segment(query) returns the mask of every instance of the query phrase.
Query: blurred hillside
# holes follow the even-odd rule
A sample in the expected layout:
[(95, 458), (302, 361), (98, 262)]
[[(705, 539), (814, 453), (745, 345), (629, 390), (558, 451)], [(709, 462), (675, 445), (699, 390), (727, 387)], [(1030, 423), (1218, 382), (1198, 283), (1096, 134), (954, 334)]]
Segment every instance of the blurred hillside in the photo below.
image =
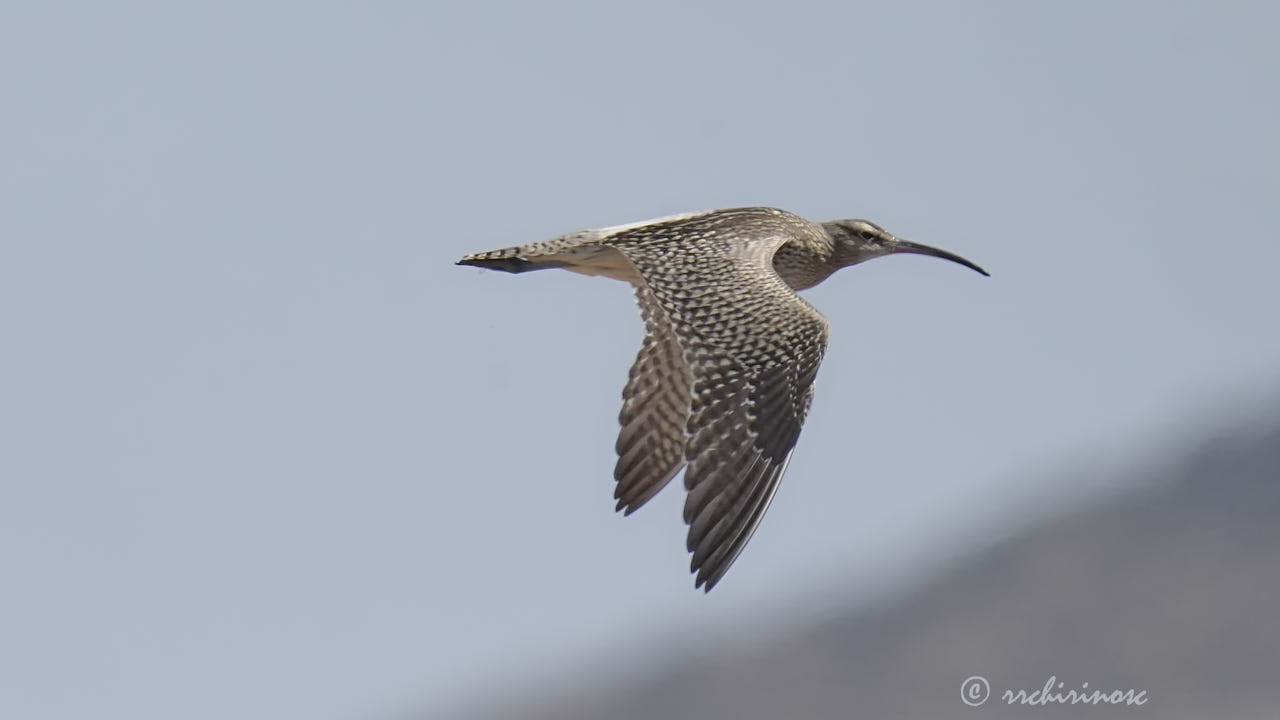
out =
[[(1136, 492), (1055, 520), (1000, 543), (944, 577), (879, 606), (837, 616), (769, 646), (699, 663), (670, 657), (661, 672), (601, 698), (539, 697), (500, 716), (575, 720), (673, 718), (735, 719), (995, 717), (1160, 718), (1170, 720), (1280, 719), (1280, 415), (1271, 422), (1238, 428), (1131, 480)], [(1040, 690), (1052, 675), (1065, 684), (1062, 689), (1146, 690), (1148, 701), (1144, 707), (1009, 706), (999, 697), (1004, 690)], [(980, 709), (962, 703), (961, 683), (973, 674), (988, 678), (992, 695)]]

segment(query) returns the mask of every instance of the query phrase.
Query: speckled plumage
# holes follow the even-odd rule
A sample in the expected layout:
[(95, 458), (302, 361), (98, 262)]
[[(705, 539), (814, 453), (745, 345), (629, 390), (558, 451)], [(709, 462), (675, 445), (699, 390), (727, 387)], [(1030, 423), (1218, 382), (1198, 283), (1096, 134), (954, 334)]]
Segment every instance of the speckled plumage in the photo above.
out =
[[(553, 267), (616, 278), (633, 284), (647, 332), (624, 389), (615, 470), (617, 507), (628, 514), (641, 506), (685, 466), (687, 542), (698, 587), (713, 588), (741, 552), (769, 506), (795, 446), (812, 400), (814, 380), (828, 341), (828, 321), (794, 292), (822, 281), (835, 270), (887, 252), (920, 250), (883, 250), (876, 243), (901, 242), (864, 220), (819, 224), (774, 208), (738, 208), (664, 218), (637, 224), (577, 232), (548, 241), (467, 256), (458, 263), (516, 272)], [(941, 251), (928, 252), (976, 266)]]

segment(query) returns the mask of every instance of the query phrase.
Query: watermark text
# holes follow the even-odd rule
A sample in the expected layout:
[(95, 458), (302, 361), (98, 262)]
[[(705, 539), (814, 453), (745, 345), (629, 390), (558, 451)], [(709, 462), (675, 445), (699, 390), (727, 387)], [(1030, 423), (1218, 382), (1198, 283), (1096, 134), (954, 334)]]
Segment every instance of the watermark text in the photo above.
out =
[[(1020, 689), (1004, 689), (999, 696), (1000, 701), (1008, 705), (1035, 706), (1062, 705), (1091, 705), (1142, 706), (1149, 701), (1148, 691), (1137, 689), (1092, 688), (1089, 682), (1083, 682), (1076, 686), (1069, 686), (1055, 676), (1050, 676), (1043, 686), (1032, 690)], [(962, 702), (971, 707), (980, 707), (989, 701), (992, 687), (986, 677), (975, 675), (966, 679), (961, 686)]]

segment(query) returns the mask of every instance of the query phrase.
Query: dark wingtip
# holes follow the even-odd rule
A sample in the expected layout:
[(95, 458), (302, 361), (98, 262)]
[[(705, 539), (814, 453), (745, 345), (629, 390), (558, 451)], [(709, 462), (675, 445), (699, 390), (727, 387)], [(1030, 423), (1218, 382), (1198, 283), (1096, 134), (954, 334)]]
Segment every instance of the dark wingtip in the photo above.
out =
[(727, 567), (719, 566), (712, 566), (704, 561), (700, 562), (695, 559), (691, 559), (690, 568), (691, 572), (695, 573), (695, 589), (701, 589), (706, 593), (710, 592), (722, 578)]
[(712, 588), (716, 586), (720, 578), (718, 577), (705, 577), (701, 571), (695, 581), (695, 589), (701, 589), (706, 594), (711, 592)]

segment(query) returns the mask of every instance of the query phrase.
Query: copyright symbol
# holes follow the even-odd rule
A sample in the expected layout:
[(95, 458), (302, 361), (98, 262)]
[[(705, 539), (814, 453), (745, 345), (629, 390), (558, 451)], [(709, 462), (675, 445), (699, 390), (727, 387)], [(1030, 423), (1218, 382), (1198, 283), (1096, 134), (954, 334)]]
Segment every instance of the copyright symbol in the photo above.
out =
[(983, 705), (988, 699), (990, 692), (990, 688), (988, 680), (982, 676), (971, 676), (962, 683), (961, 689), (963, 702), (970, 707), (977, 707)]

